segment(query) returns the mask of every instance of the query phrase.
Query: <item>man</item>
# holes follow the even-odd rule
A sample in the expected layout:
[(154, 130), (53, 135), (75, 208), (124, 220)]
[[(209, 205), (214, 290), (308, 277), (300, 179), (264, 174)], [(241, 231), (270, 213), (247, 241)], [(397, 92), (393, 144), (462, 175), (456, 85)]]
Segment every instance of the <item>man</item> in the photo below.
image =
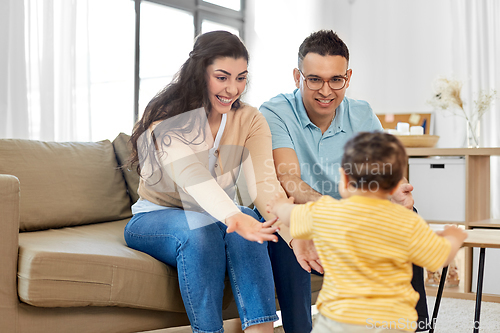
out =
[[(344, 96), (351, 80), (352, 70), (348, 68), (349, 54), (347, 46), (333, 31), (322, 30), (312, 34), (304, 40), (299, 49), (298, 60), (298, 68), (294, 69), (293, 74), (297, 89), (292, 94), (280, 94), (261, 106), (260, 110), (267, 120), (272, 133), (274, 163), (279, 181), (289, 196), (293, 196), (298, 204), (316, 200), (322, 195), (330, 195), (335, 198), (340, 199), (338, 191), (339, 169), (344, 145), (356, 132), (382, 130), (382, 126), (367, 102), (354, 100)], [(287, 244), (280, 236), (280, 241), (276, 244), (269, 244), (269, 251), (273, 267), (276, 289), (281, 309), (284, 330), (288, 333), (297, 333), (310, 332), (312, 328), (310, 308), (311, 299), (310, 288), (310, 270), (323, 273), (323, 269), (312, 241), (293, 239)], [(423, 268), (414, 266), (413, 287), (421, 296), (416, 308), (419, 316), (419, 326), (424, 327), (428, 317), (423, 278)], [(401, 204), (409, 209), (413, 209), (412, 186), (406, 183), (400, 185), (391, 201)]]

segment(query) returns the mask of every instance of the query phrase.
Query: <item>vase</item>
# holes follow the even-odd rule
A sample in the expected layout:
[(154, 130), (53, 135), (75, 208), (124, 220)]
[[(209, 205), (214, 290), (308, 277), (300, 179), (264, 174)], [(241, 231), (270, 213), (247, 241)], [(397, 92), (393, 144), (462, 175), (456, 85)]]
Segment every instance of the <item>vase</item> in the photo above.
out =
[(479, 148), (480, 130), (480, 123), (479, 119), (474, 121), (467, 121), (467, 147), (470, 148)]

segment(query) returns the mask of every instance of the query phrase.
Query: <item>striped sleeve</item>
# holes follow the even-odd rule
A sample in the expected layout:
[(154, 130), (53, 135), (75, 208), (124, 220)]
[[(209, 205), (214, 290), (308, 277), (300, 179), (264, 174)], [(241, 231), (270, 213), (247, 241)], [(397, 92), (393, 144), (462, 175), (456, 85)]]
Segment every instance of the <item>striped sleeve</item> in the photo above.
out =
[(313, 239), (313, 211), (315, 202), (310, 202), (305, 204), (297, 205), (293, 209), (291, 214), (290, 223), (290, 233), (293, 238), (302, 239)]
[(437, 235), (420, 216), (418, 219), (415, 223), (411, 237), (409, 249), (410, 259), (413, 263), (419, 266), (424, 267), (431, 271), (435, 271), (442, 267), (448, 257), (451, 250), (451, 245), (449, 241), (443, 237)]

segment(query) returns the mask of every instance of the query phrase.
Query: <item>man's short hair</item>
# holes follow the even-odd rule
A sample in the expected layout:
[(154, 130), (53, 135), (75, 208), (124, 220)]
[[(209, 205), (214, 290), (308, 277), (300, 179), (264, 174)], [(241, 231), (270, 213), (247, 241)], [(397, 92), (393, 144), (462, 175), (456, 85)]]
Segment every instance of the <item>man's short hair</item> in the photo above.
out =
[(300, 70), (301, 68), (303, 59), (309, 52), (316, 53), (322, 56), (326, 56), (328, 55), (333, 56), (338, 55), (343, 57), (349, 62), (349, 53), (348, 49), (346, 45), (334, 31), (330, 30), (320, 30), (313, 33), (305, 39), (302, 43), (299, 48), (298, 57), (298, 65)]
[(404, 176), (407, 166), (407, 157), (405, 149), (403, 145), (397, 137), (383, 132), (361, 132), (346, 143), (344, 147), (344, 153), (341, 164), (345, 172), (349, 179), (349, 184), (355, 186), (360, 189), (369, 190), (376, 188), (385, 191), (390, 191), (395, 188)]

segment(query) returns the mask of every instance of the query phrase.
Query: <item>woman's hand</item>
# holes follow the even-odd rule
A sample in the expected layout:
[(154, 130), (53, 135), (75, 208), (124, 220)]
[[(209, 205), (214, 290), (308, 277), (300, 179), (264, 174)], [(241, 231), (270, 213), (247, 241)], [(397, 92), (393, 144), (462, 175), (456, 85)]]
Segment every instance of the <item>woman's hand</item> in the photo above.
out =
[(226, 225), (228, 226), (227, 231), (229, 233), (235, 231), (241, 236), (246, 239), (250, 241), (255, 241), (262, 244), (265, 241), (272, 241), (277, 242), (278, 240), (277, 236), (273, 234), (280, 229), (276, 226), (272, 226), (276, 223), (276, 219), (274, 219), (261, 223), (254, 218), (250, 216), (243, 213), (237, 213), (225, 219)]

